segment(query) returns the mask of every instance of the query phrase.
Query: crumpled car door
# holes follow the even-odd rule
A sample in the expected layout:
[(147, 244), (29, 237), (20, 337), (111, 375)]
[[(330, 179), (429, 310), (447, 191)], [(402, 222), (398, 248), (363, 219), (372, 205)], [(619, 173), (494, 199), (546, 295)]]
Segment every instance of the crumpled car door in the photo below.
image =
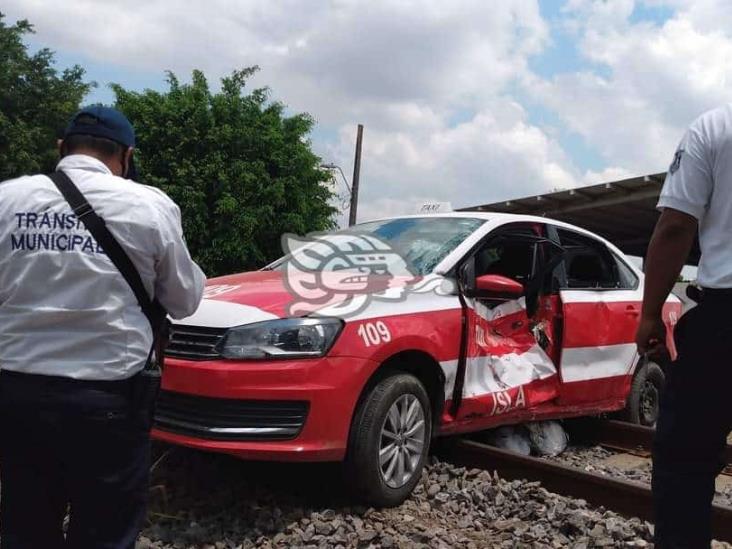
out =
[(490, 309), (478, 299), (468, 299), (468, 332), (467, 359), (463, 389), (463, 397), (457, 418), (481, 416), (497, 416), (528, 409), (555, 398), (558, 393), (558, 380), (556, 366), (537, 340), (526, 312), (525, 298), (509, 301)]

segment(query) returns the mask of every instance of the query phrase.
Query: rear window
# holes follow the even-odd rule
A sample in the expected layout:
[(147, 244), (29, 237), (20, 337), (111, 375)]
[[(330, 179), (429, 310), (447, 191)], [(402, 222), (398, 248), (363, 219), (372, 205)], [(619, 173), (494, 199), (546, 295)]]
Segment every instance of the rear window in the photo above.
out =
[(639, 282), (639, 278), (626, 262), (621, 258), (615, 254), (613, 255), (618, 271), (620, 287), (624, 289), (635, 289)]

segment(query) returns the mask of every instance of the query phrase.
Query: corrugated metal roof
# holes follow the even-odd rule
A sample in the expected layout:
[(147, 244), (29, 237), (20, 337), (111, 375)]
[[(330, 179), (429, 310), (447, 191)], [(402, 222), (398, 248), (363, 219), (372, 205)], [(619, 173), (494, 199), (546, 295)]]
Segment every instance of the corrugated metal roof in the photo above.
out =
[[(540, 195), (463, 208), (457, 211), (497, 212), (530, 215), (552, 218), (585, 228), (609, 240), (629, 255), (645, 256), (646, 250), (659, 215), (656, 206), (665, 177), (665, 172)], [(692, 253), (689, 263), (696, 264), (699, 256), (698, 244)]]

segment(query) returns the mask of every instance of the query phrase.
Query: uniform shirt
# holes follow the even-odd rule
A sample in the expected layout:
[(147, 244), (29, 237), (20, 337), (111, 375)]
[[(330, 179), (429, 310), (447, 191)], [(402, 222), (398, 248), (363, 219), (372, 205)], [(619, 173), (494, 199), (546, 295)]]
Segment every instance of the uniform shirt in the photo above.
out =
[(704, 288), (732, 288), (732, 103), (703, 114), (693, 122), (683, 137), (668, 171), (658, 204), (658, 208), (671, 208), (693, 216), (699, 221), (699, 235), (701, 254), (698, 272), (698, 283)]
[[(114, 380), (128, 378), (143, 368), (152, 344), (152, 330), (129, 285), (76, 216), (51, 180), (42, 174), (0, 182), (0, 369), (26, 373), (94, 380)], [(179, 207), (161, 191), (116, 176), (100, 161), (87, 155), (71, 155), (62, 159), (58, 165), (75, 183), (127, 253), (136, 267), (149, 294), (159, 300), (173, 318), (180, 318), (193, 314), (201, 299), (206, 277), (191, 258), (183, 239)]]

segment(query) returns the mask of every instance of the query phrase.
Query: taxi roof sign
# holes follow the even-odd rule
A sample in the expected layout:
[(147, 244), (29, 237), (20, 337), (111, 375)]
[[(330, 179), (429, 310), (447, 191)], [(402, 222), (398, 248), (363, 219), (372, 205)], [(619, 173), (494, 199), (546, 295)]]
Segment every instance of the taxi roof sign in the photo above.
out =
[(450, 202), (425, 202), (417, 204), (417, 214), (429, 214), (444, 213), (453, 211), (453, 209)]

